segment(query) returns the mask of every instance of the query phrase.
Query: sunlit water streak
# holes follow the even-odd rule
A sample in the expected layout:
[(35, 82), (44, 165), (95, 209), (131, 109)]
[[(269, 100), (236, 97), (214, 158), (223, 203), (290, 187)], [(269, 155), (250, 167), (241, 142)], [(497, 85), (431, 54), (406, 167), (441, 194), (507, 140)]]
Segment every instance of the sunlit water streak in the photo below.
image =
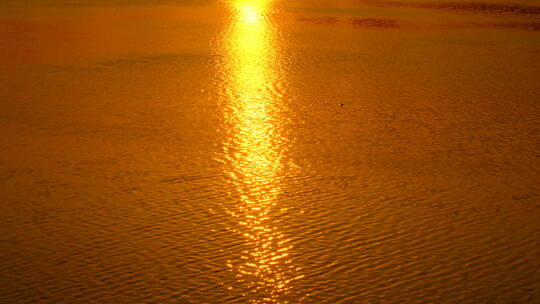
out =
[(235, 274), (239, 285), (229, 287), (247, 290), (244, 294), (251, 303), (285, 303), (293, 281), (301, 277), (298, 267), (294, 264), (289, 255), (291, 247), (288, 237), (276, 227), (278, 212), (287, 208), (278, 205), (276, 198), (282, 193), (281, 184), (287, 141), (283, 128), (285, 107), (278, 89), (283, 73), (280, 69), (276, 33), (267, 15), (271, 2), (263, 0), (241, 0), (230, 5), (233, 12), (230, 26), (224, 35), (223, 50), (225, 60), (222, 86), (226, 100), (223, 105), (224, 117), (223, 129), (226, 134), (222, 159), (224, 163), (229, 180), (234, 186), (240, 199), (231, 206), (226, 207), (227, 211), (238, 222), (238, 228), (231, 229), (245, 239), (246, 247), (239, 260), (230, 259), (228, 265)]

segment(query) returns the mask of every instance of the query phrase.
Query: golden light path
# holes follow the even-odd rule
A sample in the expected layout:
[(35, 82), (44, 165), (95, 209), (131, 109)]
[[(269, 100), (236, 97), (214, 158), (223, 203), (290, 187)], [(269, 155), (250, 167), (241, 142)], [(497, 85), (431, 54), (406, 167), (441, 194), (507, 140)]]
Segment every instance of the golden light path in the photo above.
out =
[(281, 206), (277, 206), (277, 197), (282, 193), (281, 182), (283, 174), (283, 164), (287, 141), (283, 131), (284, 109), (279, 87), (283, 74), (278, 59), (276, 33), (267, 15), (271, 3), (267, 0), (239, 0), (232, 4), (233, 15), (230, 27), (225, 35), (224, 46), (225, 59), (224, 70), (225, 79), (224, 88), (227, 98), (224, 114), (227, 136), (225, 144), (225, 154), (226, 172), (240, 197), (240, 202), (229, 209), (229, 214), (236, 218), (239, 225), (236, 231), (245, 238), (247, 249), (243, 251), (240, 260), (230, 260), (228, 265), (237, 277), (238, 285), (230, 287), (244, 290), (244, 295), (253, 303), (287, 303), (292, 281), (302, 277), (288, 255), (291, 247), (287, 238), (276, 226)]

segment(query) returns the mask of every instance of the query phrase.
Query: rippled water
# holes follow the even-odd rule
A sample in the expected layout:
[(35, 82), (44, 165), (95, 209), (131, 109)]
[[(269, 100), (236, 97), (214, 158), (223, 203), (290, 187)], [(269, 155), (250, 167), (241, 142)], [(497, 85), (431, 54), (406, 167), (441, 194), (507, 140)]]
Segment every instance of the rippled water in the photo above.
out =
[(540, 33), (540, 3), (533, 1), (322, 1), (276, 0), (184, 1), (0, 0), (0, 255), (0, 303), (537, 303), (540, 298)]

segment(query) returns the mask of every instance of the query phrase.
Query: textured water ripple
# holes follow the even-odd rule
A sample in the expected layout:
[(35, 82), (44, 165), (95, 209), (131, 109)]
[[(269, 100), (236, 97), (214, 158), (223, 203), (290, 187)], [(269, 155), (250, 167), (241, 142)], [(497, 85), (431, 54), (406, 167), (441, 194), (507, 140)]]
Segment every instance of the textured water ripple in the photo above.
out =
[[(122, 6), (40, 9), (1, 15), (0, 72), (0, 190), (0, 303), (508, 303), (535, 303), (540, 296), (538, 282), (539, 190), (538, 74), (538, 38), (533, 30), (513, 31), (514, 24), (534, 24), (534, 10), (510, 5), (426, 7), (387, 3), (383, 6), (347, 3), (278, 1), (267, 7), (195, 1), (185, 6), (148, 7)], [(410, 17), (421, 11), (429, 21), (427, 27), (412, 26), (423, 22)]]

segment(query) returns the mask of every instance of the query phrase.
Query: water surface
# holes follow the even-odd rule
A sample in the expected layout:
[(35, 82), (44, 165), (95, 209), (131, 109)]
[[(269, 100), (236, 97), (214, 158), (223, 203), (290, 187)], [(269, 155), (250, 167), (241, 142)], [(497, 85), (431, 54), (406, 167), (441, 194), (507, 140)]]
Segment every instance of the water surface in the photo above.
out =
[(538, 1), (313, 1), (249, 0), (213, 1), (118, 1), (56, 0), (15, 2), (0, 0), (0, 233), (0, 303), (536, 303), (540, 297), (540, 194), (540, 26)]

